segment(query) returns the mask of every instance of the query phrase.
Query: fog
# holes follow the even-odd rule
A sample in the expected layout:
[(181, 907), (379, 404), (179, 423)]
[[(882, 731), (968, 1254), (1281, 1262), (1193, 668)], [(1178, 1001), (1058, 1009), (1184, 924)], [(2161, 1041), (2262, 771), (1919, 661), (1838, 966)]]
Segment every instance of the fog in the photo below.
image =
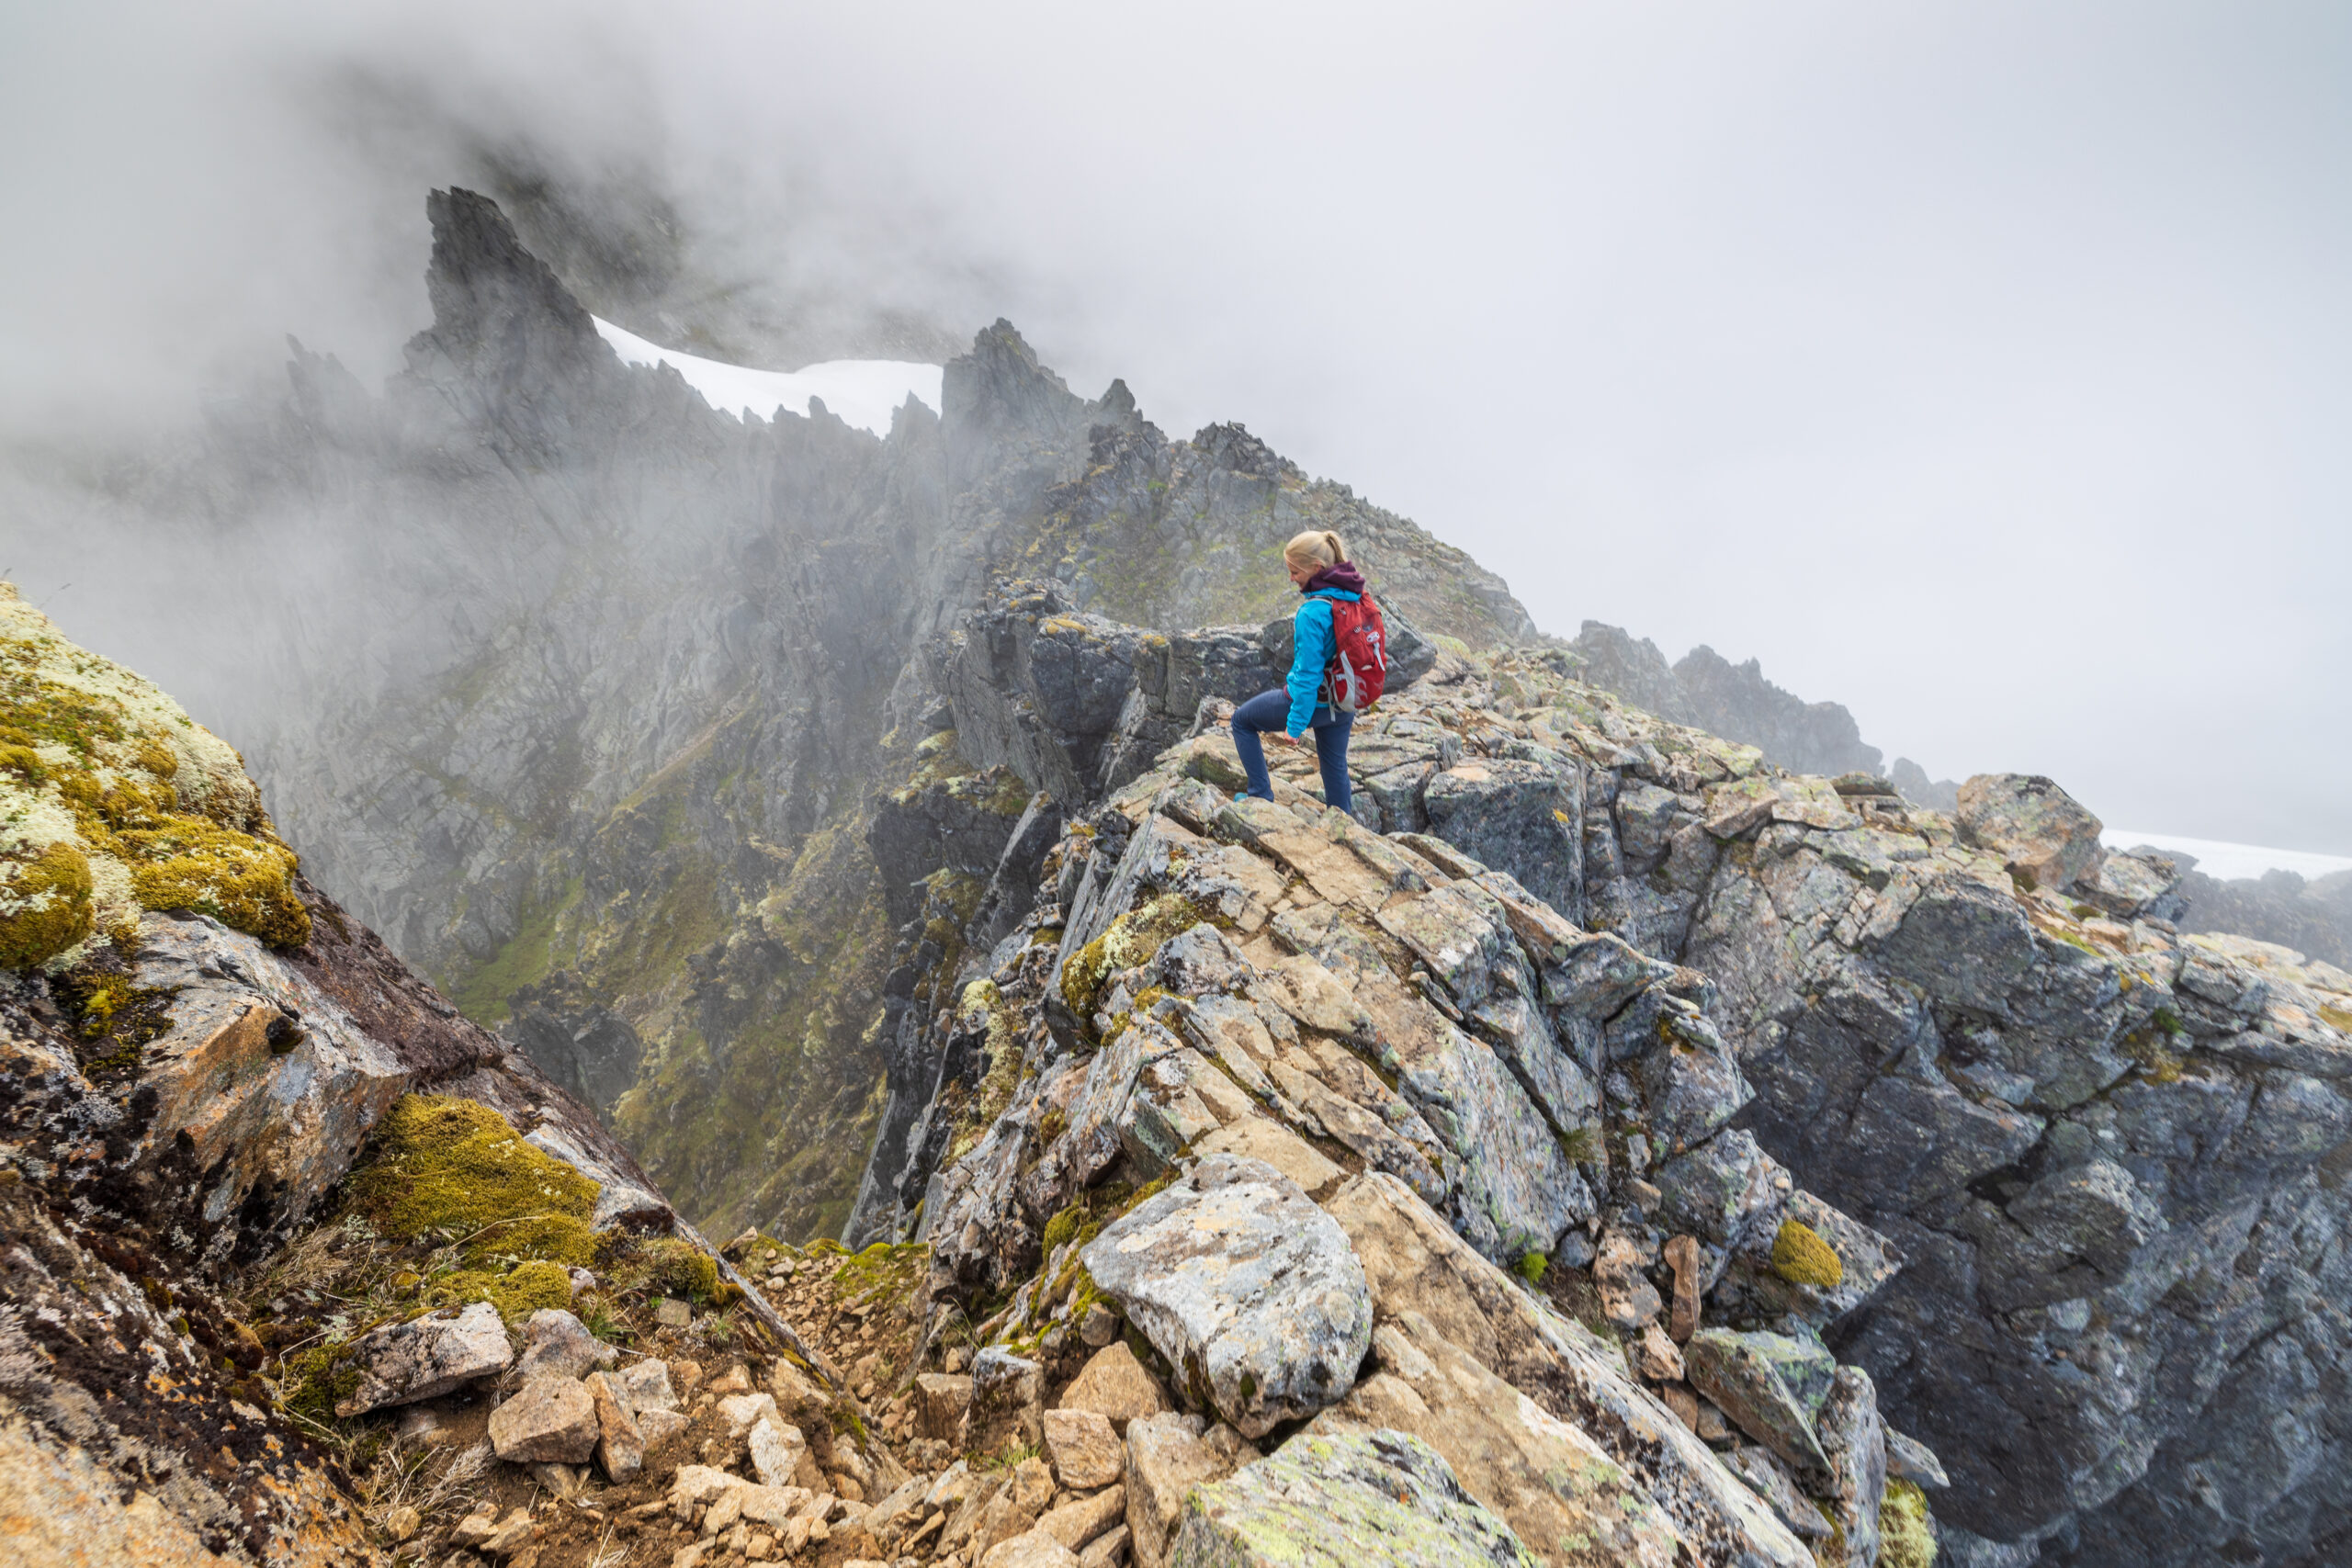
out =
[(0, 511), (0, 564), (85, 641), (111, 634), (160, 681), (200, 651), (157, 645), (106, 593), (157, 559), (73, 518), (76, 488), (116, 453), (164, 439), (282, 360), (287, 333), (379, 379), (425, 320), (424, 190), (517, 167), (620, 215), (653, 257), (635, 320), (627, 286), (601, 312), (658, 341), (664, 311), (695, 292), (757, 302), (704, 312), (713, 344), (774, 360), (955, 341), (1002, 313), (1083, 393), (1122, 376), (1165, 429), (1236, 418), (1312, 471), (1341, 479), (1504, 571), (1542, 627), (1569, 637), (1587, 616), (1623, 625), (1677, 656), (1702, 641), (1803, 694), (1851, 706), (1868, 740), (1944, 776), (2006, 768), (2051, 773), (2110, 820), (2173, 833), (2352, 854), (2352, 9), (2132, 3), (1512, 7), (938, 6), (36, 6), (0, 9), (0, 443), (41, 480)]

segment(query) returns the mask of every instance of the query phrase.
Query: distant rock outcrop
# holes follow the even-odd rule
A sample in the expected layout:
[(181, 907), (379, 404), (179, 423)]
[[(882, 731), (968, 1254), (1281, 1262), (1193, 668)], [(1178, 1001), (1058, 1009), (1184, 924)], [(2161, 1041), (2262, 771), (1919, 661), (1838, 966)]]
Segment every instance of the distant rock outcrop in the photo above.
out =
[(1774, 762), (1790, 770), (1832, 776), (1849, 772), (1879, 773), (1883, 752), (1862, 742), (1856, 722), (1846, 707), (1832, 702), (1807, 703), (1765, 680), (1756, 659), (1736, 666), (1702, 644), (1670, 667), (1653, 641), (1636, 640), (1621, 628), (1588, 619), (1569, 649), (1580, 658), (1584, 681), (1658, 716), (1758, 748)]

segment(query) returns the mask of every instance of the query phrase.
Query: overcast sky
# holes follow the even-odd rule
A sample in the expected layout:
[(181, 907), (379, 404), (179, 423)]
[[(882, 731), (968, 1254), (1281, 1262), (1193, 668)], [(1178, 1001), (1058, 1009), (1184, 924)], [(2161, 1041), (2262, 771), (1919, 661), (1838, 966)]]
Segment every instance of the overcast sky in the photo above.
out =
[(1871, 741), (1945, 776), (2007, 768), (2052, 773), (2113, 824), (2352, 854), (2352, 7), (2338, 4), (1703, 4), (1520, 6), (64, 6), (0, 0), (0, 434), (187, 418), (207, 383), (276, 355), (288, 330), (379, 377), (426, 310), (423, 185), (447, 176), (436, 135), (395, 115), (355, 115), (356, 84), (408, 84), (476, 120), (514, 123), (582, 160), (638, 160), (750, 266), (765, 258), (973, 328), (1002, 312), (1088, 395), (1117, 374), (1171, 433), (1238, 418), (1312, 471), (1344, 479), (1499, 569), (1548, 631), (1599, 617), (1656, 639), (1671, 659), (1702, 641), (1806, 696), (1846, 702)]

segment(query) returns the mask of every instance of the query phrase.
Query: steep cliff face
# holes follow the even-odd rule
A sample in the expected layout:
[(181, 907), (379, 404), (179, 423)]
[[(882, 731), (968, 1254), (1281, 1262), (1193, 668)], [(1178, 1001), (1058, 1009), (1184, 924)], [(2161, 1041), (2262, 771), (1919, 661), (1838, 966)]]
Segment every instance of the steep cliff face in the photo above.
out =
[[(2352, 975), (2260, 942), (2177, 931), (2178, 876), (2161, 858), (2101, 852), (2096, 821), (2046, 778), (1971, 779), (1951, 816), (1915, 806), (1872, 777), (1784, 774), (1747, 748), (1662, 722), (1585, 684), (1566, 650), (1454, 661), (1384, 707), (1358, 736), (1354, 819), (1320, 810), (1310, 759), (1284, 757), (1275, 808), (1229, 799), (1238, 769), (1214, 717), (1218, 652), (1247, 635), (1213, 630), (1166, 638), (1210, 697), (1205, 731), (1178, 743), (1046, 853), (1035, 910), (991, 950), (972, 942), (915, 1049), (939, 1083), (909, 1138), (896, 1224), (933, 1242), (938, 1288), (963, 1300), (1013, 1302), (1004, 1335), (1084, 1311), (1058, 1228), (1211, 1150), (1274, 1147), (1261, 1118), (1307, 1141), (1298, 1171), (1383, 1170), (1495, 1263), (1528, 1258), (1563, 1301), (1597, 1303), (1663, 1397), (1679, 1363), (1717, 1404), (1742, 1397), (1689, 1354), (1642, 1361), (1642, 1336), (1679, 1280), (1667, 1243), (1691, 1240), (1705, 1323), (1787, 1336), (1807, 1313), (1823, 1351), (1864, 1371), (1887, 1421), (1931, 1445), (1952, 1483), (1933, 1503), (1947, 1553), (1961, 1562), (2331, 1562), (2346, 1526), (2347, 1437), (2335, 1414), (2352, 1327), (2338, 1305), (2352, 1265), (2344, 1169), (2352, 1143)], [(1072, 615), (1046, 592), (1013, 591), (972, 618), (967, 646), (1003, 642), (1023, 616), (1081, 688), (1128, 682), (1139, 633)], [(1103, 741), (1033, 699), (1017, 660), (993, 695), (958, 686), (957, 721), (969, 732), (1012, 718), (1010, 762), (1036, 780), (1091, 766)], [(1827, 1237), (1851, 1289), (1807, 1297), (1770, 1265), (1784, 1217)], [(1734, 1427), (1770, 1445), (1769, 1416), (1723, 1404)], [(1600, 1444), (1655, 1483), (1618, 1438)]]
[(883, 1103), (881, 998), (910, 879), (940, 865), (878, 867), (866, 844), (877, 803), (918, 776), (946, 704), (929, 651), (1001, 568), (1016, 563), (1142, 619), (1270, 613), (1288, 592), (1272, 553), (1298, 526), (1337, 525), (1404, 610), (1477, 647), (1525, 633), (1526, 618), (1499, 581), (1404, 521), (1303, 475), (1234, 426), (1172, 442), (1144, 421), (1122, 386), (1091, 401), (1075, 395), (1001, 322), (948, 367), (942, 411), (910, 400), (883, 438), (821, 413), (746, 423), (710, 412), (672, 372), (623, 367), (595, 337), (587, 315), (485, 197), (457, 190), (434, 196), (433, 324), (407, 346), (408, 367), (375, 396), (332, 362), (298, 351), (286, 403), (224, 415), (206, 445), (141, 478), (137, 495), (160, 511), (202, 494), (223, 575), (294, 573), (293, 604), (245, 629), (260, 644), (218, 691), (287, 833), (305, 845), (311, 873), (484, 1023), (502, 1029), (594, 1105), (693, 1215), (730, 1232), (752, 1219), (788, 1235), (838, 1232), (847, 1217)]

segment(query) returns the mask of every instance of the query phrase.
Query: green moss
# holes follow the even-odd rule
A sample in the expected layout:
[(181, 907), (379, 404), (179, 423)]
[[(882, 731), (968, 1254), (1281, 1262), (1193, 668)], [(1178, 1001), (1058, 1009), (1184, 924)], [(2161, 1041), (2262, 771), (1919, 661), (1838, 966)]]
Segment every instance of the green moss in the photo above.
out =
[(664, 1237), (649, 1244), (640, 1254), (646, 1285), (671, 1296), (687, 1299), (707, 1309), (729, 1305), (741, 1296), (738, 1289), (721, 1279), (716, 1260), (683, 1237)]
[(508, 1324), (518, 1323), (537, 1310), (570, 1307), (572, 1297), (570, 1271), (560, 1262), (539, 1260), (525, 1262), (503, 1273), (492, 1269), (462, 1269), (432, 1281), (424, 1293), (428, 1307), (459, 1306), (481, 1301), (491, 1302)]
[(587, 1224), (601, 1188), (580, 1172), (526, 1143), (498, 1111), (471, 1100), (412, 1094), (397, 1101), (378, 1130), (375, 1158), (350, 1179), (351, 1204), (386, 1237), (409, 1241), (433, 1235), (461, 1245), (469, 1264), (495, 1256), (525, 1256), (584, 1266), (594, 1261), (594, 1235)]
[(1086, 1203), (1081, 1200), (1063, 1208), (1048, 1221), (1041, 1237), (1044, 1253), (1049, 1258), (1065, 1244), (1074, 1237), (1086, 1216)]
[(1829, 1244), (1816, 1232), (1794, 1219), (1784, 1219), (1771, 1248), (1771, 1267), (1774, 1273), (1789, 1282), (1832, 1290), (1843, 1282), (1843, 1263)]
[(88, 939), (94, 928), (93, 880), (87, 858), (73, 844), (57, 841), (25, 863), (0, 862), (0, 967), (21, 968), (43, 964)]
[(2176, 1083), (2184, 1077), (2187, 1058), (2166, 1043), (2175, 1036), (2142, 1030), (2124, 1037), (2120, 1043), (2122, 1053), (2136, 1064), (2144, 1081), (2159, 1084)]
[(1532, 1285), (1541, 1281), (1549, 1266), (1548, 1256), (1539, 1251), (1530, 1251), (1520, 1258), (1516, 1266), (1516, 1272)]
[(2177, 1036), (2187, 1032), (2178, 1013), (2169, 1007), (2159, 1007), (2152, 1016), (2152, 1022), (2165, 1034)]
[(287, 1360), (280, 1374), (281, 1404), (286, 1409), (323, 1426), (335, 1421), (334, 1404), (356, 1394), (361, 1380), (360, 1369), (348, 1357), (347, 1346), (318, 1347)]
[(1887, 1481), (1880, 1512), (1881, 1544), (1876, 1568), (1931, 1568), (1938, 1551), (1925, 1492), (1914, 1483), (1894, 1477)]
[(159, 828), (131, 829), (113, 835), (113, 848), (130, 865), (133, 889), (142, 908), (158, 910), (192, 909), (281, 948), (298, 947), (309, 940), (311, 918), (292, 886), (298, 861), (293, 852), (278, 843), (183, 814), (172, 816)]

